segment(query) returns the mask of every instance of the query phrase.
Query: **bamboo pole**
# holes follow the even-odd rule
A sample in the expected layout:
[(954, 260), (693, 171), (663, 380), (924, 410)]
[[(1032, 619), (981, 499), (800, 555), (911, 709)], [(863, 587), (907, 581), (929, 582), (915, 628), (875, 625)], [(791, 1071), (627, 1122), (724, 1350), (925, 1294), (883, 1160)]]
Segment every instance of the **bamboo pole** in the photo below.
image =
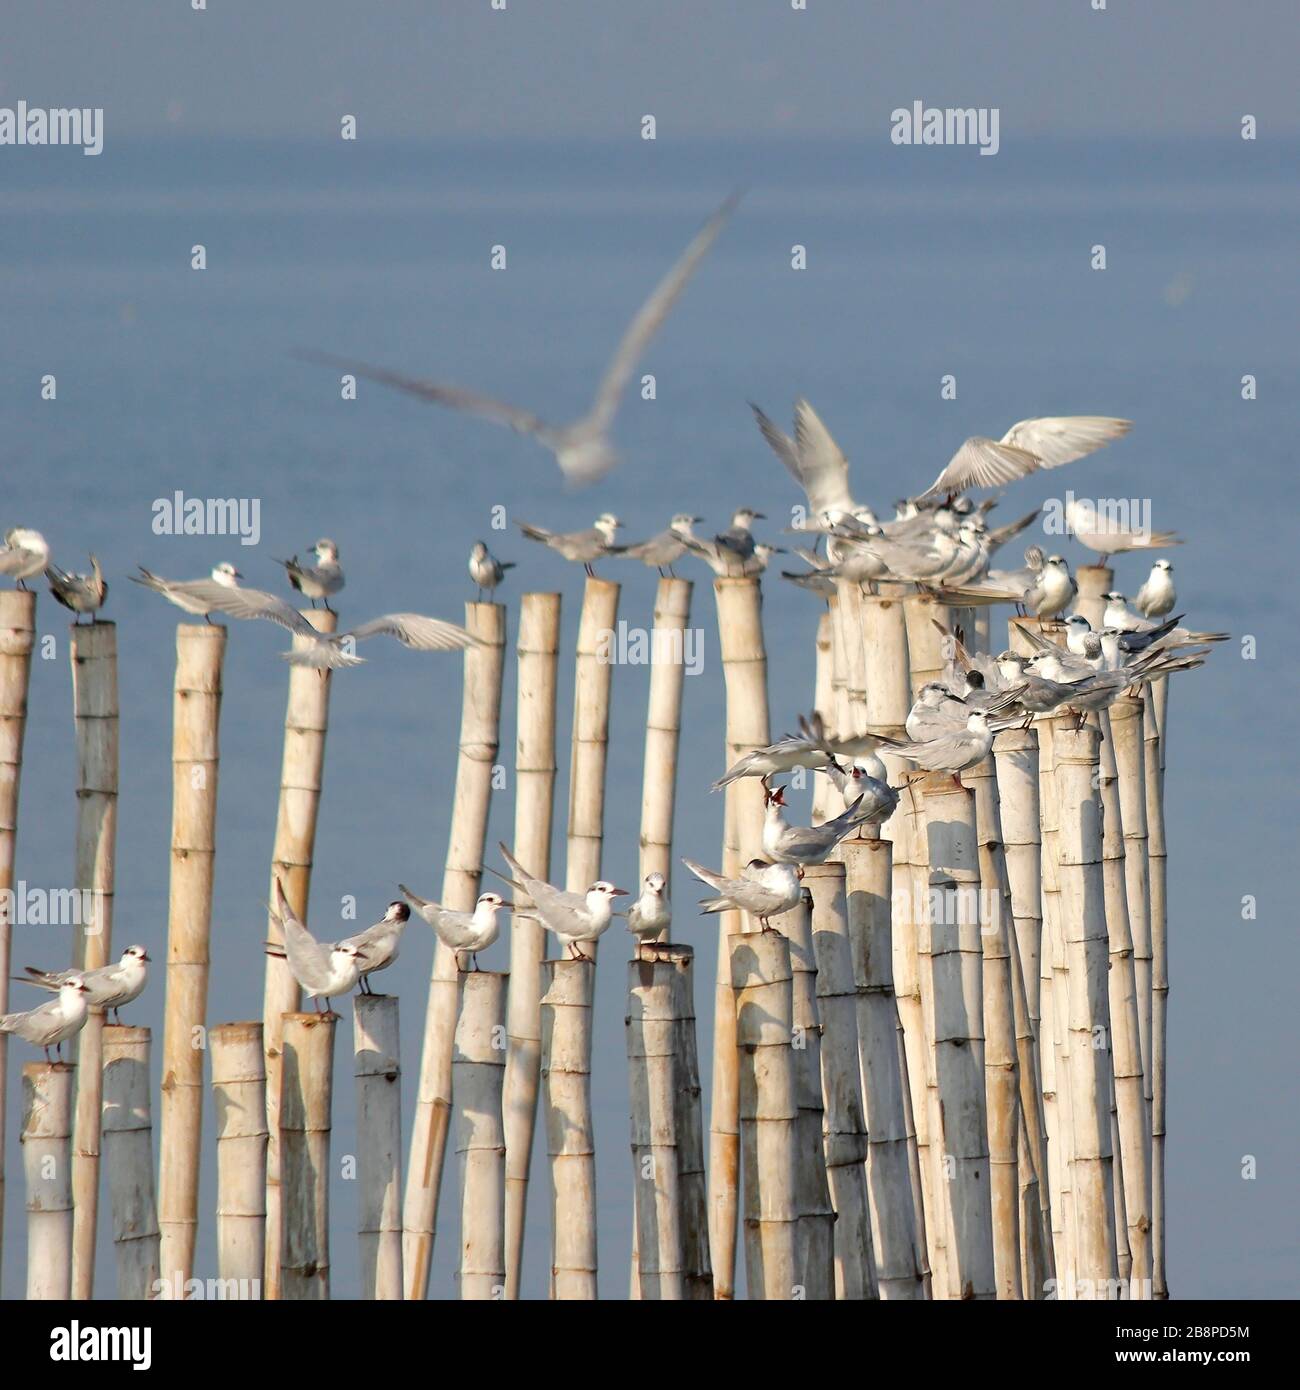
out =
[(1153, 1298), (1163, 1300), (1169, 1297), (1166, 1266), (1165, 1183), (1167, 1016), (1168, 1012), (1167, 863), (1164, 808), (1164, 748), (1168, 711), (1161, 712), (1159, 692), (1148, 688), (1144, 698), (1144, 768), (1148, 845), (1152, 961), (1151, 976), (1152, 1010), (1151, 1041), (1152, 1103), (1152, 1207)]
[(841, 636), (845, 649), (844, 662), (847, 680), (848, 722), (843, 728), (843, 733), (858, 733), (864, 727), (866, 715), (867, 649), (864, 641), (863, 618), (864, 598), (860, 584), (852, 580), (836, 579), (837, 607)]
[[(481, 644), (465, 650), (463, 702), (455, 789), (441, 900), (444, 906), (456, 911), (471, 911), (479, 895), (492, 789), (492, 775), (498, 752), (505, 631), (505, 607), (491, 603), (466, 603), (466, 628)], [(452, 1100), (452, 1058), (459, 1001), (459, 976), (455, 952), (438, 940), (431, 973), (403, 1212), (403, 1271), (407, 1299), (423, 1300), (427, 1295)]]
[(677, 1029), (678, 1078), (675, 1092), (678, 1172), (683, 1254), (683, 1296), (689, 1301), (708, 1301), (713, 1299), (713, 1279), (710, 1263), (707, 1188), (704, 1154), (704, 1132), (694, 998), (694, 949), (688, 945), (660, 945), (655, 956), (671, 964), (674, 971), (673, 1006)]
[(663, 874), (671, 889), (673, 824), (685, 665), (684, 659), (693, 584), (677, 577), (659, 579), (655, 606), (646, 737), (641, 817), (639, 873), (642, 879), (652, 871)]
[(102, 1047), (103, 1160), (107, 1171), (117, 1274), (116, 1297), (123, 1299), (148, 1300), (157, 1296), (160, 1274), (160, 1243), (155, 1194), (152, 1135), (150, 1069), (150, 1029), (110, 1024), (103, 1030)]
[[(617, 621), (620, 585), (591, 577), (586, 580), (577, 646), (573, 726), (571, 752), (566, 869), (566, 885), (569, 891), (582, 892), (599, 879), (603, 844), (605, 786), (613, 657), (608, 646)], [(588, 948), (593, 954), (598, 943), (592, 942)]]
[(913, 699), (924, 683), (942, 680), (945, 663), (942, 636), (939, 629), (950, 630), (952, 626), (952, 610), (927, 594), (914, 592), (902, 600), (906, 625), (909, 667)]
[[(113, 914), (118, 781), (118, 709), (116, 625), (97, 621), (89, 625), (69, 624), (78, 777), (74, 881), (89, 909), (77, 925), (73, 955), (73, 968), (93, 971), (110, 960)], [(77, 1092), (75, 1100), (72, 1179), (74, 1210), (73, 1263), (73, 1298), (92, 1298), (98, 1205), (103, 1072), (103, 1010), (93, 1008), (77, 1038)]]
[(68, 1300), (72, 1293), (73, 1202), (71, 1172), (72, 1104), (76, 1066), (42, 1061), (23, 1064), (23, 1120), (21, 1139), (26, 1185), (27, 1227), (27, 1299)]
[[(283, 738), (281, 774), (267, 903), (275, 903), (277, 878), (300, 921), (307, 922), (316, 831), (321, 797), (332, 674), (309, 667), (290, 667)], [(265, 1050), (264, 1089), (267, 1108), (267, 1141), (264, 1159), (266, 1190), (264, 1201), (266, 1229), (274, 1234), (264, 1241), (264, 1290), (266, 1299), (280, 1298), (280, 1169), (279, 1146), (283, 1019), (301, 1007), (301, 993), (285, 957), (266, 955), (265, 964), (262, 1039)], [(301, 614), (320, 634), (334, 634), (338, 615), (330, 609), (302, 608)], [(277, 916), (268, 908), (267, 941), (282, 944), (282, 929)], [(307, 639), (294, 635), (294, 649), (303, 647)], [(251, 1207), (253, 1202), (241, 1199), (241, 1206)]]
[(751, 1299), (780, 1300), (798, 1297), (796, 1170), (798, 1156), (797, 1123), (793, 1052), (790, 1046), (793, 1023), (792, 982), (788, 941), (776, 931), (734, 934), (730, 940), (730, 959), (736, 1002), (740, 1089), (740, 1123), (743, 1148), (745, 1257), (748, 1292)]
[(287, 1301), (322, 1301), (330, 1297), (329, 1198), (332, 1085), (336, 1013), (291, 1013), (284, 1018), (280, 1117), (281, 1131), (281, 1223), (280, 1297)]
[[(516, 727), (514, 854), (538, 877), (549, 880), (556, 756), (556, 693), (561, 602), (559, 593), (527, 593), (522, 598), (517, 648), (518, 682)], [(506, 1147), (505, 1228), (506, 1298), (518, 1299), (529, 1179), (541, 1065), (541, 965), (545, 952), (545, 929), (539, 921), (515, 915), (510, 936), (510, 965), (507, 1006), (507, 1043), (503, 1104)], [(516, 889), (514, 899), (517, 908), (529, 906), (527, 896)]]
[[(832, 615), (829, 609), (819, 616), (815, 646), (815, 675), (813, 708), (822, 715), (824, 722), (838, 732), (833, 682), (834, 662), (834, 637)], [(834, 787), (829, 778), (821, 777), (813, 780), (812, 823), (817, 824), (823, 823), (837, 813), (837, 800)]]
[(381, 1300), (402, 1300), (403, 1294), (401, 1200), (401, 1092), (399, 1002), (396, 995), (358, 994), (354, 1000), (354, 1062), (356, 1089), (358, 1228), (362, 1298)]
[(160, 1117), (159, 1210), (162, 1266), (168, 1298), (180, 1299), (192, 1274), (196, 1239), (203, 1097), (203, 1032), (206, 1020), (219, 758), (219, 724), (226, 629), (218, 625), (180, 623), (177, 627), (173, 741), (173, 800), (167, 974)]
[(843, 631), (838, 592), (828, 598), (828, 623), (832, 647), (831, 662), (831, 703), (828, 715), (836, 731), (849, 731), (853, 723), (849, 689), (849, 659)]
[(457, 1138), (462, 1191), (460, 1284), (462, 1299), (499, 1300), (505, 1296), (505, 1136), (501, 1114), (505, 1065), (505, 1032), (508, 977), (504, 973), (477, 971), (462, 976), (462, 1002), (456, 1030), (453, 1063), (453, 1092), (456, 1098)]
[[(729, 936), (746, 930), (742, 913), (720, 913), (714, 1020), (708, 1180), (710, 1247), (715, 1299), (734, 1298), (740, 1167), (740, 1068), (736, 1030), (737, 1004), (733, 989)], [(766, 673), (766, 655), (761, 616), (761, 590), (758, 578), (717, 578), (714, 583), (726, 700), (725, 766), (730, 767), (743, 753), (770, 742)], [(747, 778), (731, 783), (725, 790), (723, 874), (733, 875), (760, 851), (764, 813), (763, 794), (759, 779)]]
[[(12, 939), (12, 903), (19, 794), (33, 641), (36, 592), (16, 589), (0, 591), (0, 1015), (8, 1011)], [(7, 1119), (8, 1034), (0, 1034), (0, 1258), (4, 1243), (5, 1170)]]
[(214, 1027), (210, 1033), (212, 1087), (216, 1116), (217, 1194), (216, 1228), (218, 1275), (224, 1281), (237, 1281), (243, 1296), (260, 1297), (265, 1266), (267, 1117), (265, 1060), (262, 1021), (228, 1023)]

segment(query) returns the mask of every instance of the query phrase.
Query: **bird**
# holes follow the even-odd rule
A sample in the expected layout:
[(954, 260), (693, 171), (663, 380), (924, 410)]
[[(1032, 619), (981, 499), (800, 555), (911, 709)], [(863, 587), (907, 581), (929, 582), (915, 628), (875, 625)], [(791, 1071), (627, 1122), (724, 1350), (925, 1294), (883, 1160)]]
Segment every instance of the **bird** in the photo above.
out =
[(1160, 618), (1168, 614), (1175, 606), (1177, 595), (1172, 577), (1173, 565), (1169, 560), (1160, 559), (1154, 562), (1149, 576), (1139, 589), (1135, 597), (1135, 605), (1146, 618)]
[(317, 560), (316, 565), (301, 564), (295, 554), (289, 561), (277, 560), (285, 569), (292, 588), (311, 599), (314, 608), (318, 600), (323, 600), (325, 609), (330, 611), (329, 596), (342, 590), (345, 583), (336, 542), (327, 538), (316, 540), (311, 549)]
[(627, 927), (636, 940), (636, 956), (641, 959), (643, 946), (656, 940), (671, 926), (672, 912), (667, 892), (667, 881), (663, 873), (653, 871), (644, 877), (640, 894), (627, 913)]
[(374, 993), (367, 980), (370, 975), (391, 965), (398, 957), (402, 934), (410, 915), (410, 908), (402, 901), (391, 901), (380, 921), (347, 939), (339, 945), (351, 945), (358, 949), (364, 962), (360, 971), (359, 985), (361, 993)]
[(503, 857), (515, 875), (512, 884), (532, 900), (533, 908), (522, 912), (516, 911), (516, 917), (538, 920), (566, 946), (574, 959), (594, 960), (579, 949), (581, 943), (596, 941), (609, 926), (613, 915), (612, 902), (613, 897), (628, 895), (626, 891), (605, 880), (598, 880), (583, 893), (567, 892), (530, 875), (502, 843), (499, 847)]
[(753, 555), (756, 543), (752, 531), (753, 521), (766, 519), (765, 514), (746, 506), (738, 509), (734, 512), (730, 527), (713, 538), (717, 545), (737, 556), (743, 561)]
[(318, 942), (293, 912), (277, 875), (275, 882), (275, 904), (271, 915), (283, 933), (283, 944), (267, 943), (266, 953), (277, 957), (283, 955), (295, 979), (304, 992), (315, 1001), (349, 993), (358, 983), (367, 961), (364, 952), (351, 941)]
[(84, 1026), (88, 1013), (88, 985), (78, 976), (59, 985), (57, 998), (30, 1011), (10, 1013), (0, 1016), (0, 1034), (12, 1033), (45, 1050), (46, 1062), (51, 1061), (49, 1049), (56, 1046), (60, 1056), (62, 1042), (74, 1035)]
[(538, 415), (492, 397), (453, 386), (408, 377), (395, 371), (316, 353), (304, 353), (300, 355), (407, 392), (428, 401), (465, 411), (530, 436), (553, 454), (566, 479), (583, 485), (597, 480), (620, 461), (608, 434), (631, 376), (648, 344), (665, 320), (700, 262), (704, 258), (739, 202), (740, 192), (733, 193), (724, 201), (634, 315), (604, 372), (591, 405), (585, 415), (560, 426), (549, 424)]
[(712, 784), (711, 790), (718, 791), (738, 780), (748, 777), (767, 777), (777, 774), (787, 773), (801, 767), (811, 769), (824, 767), (832, 759), (832, 754), (823, 747), (810, 730), (799, 735), (786, 735), (772, 744), (747, 752)]
[(757, 918), (763, 931), (771, 931), (770, 918), (791, 910), (801, 903), (803, 870), (801, 866), (789, 863), (771, 863), (759, 857), (748, 862), (740, 878), (731, 878), (718, 871), (710, 870), (688, 858), (681, 860), (693, 875), (715, 891), (716, 896), (700, 900), (700, 905), (706, 914), (728, 911), (744, 911)]
[(907, 736), (914, 741), (920, 741), (964, 723), (968, 713), (963, 700), (942, 683), (931, 681), (921, 686), (905, 721)]
[(720, 537), (712, 540), (683, 536), (683, 543), (689, 551), (704, 560), (714, 574), (723, 577), (751, 577), (763, 573), (772, 555), (776, 553), (784, 553), (781, 548), (755, 542), (747, 554), (742, 555), (740, 549), (743, 543), (734, 538), (728, 543)]
[(743, 560), (739, 569), (739, 577), (753, 577), (764, 573), (773, 555), (786, 552), (781, 548), (762, 542), (757, 542), (750, 556)]
[(692, 527), (703, 519), (686, 513), (679, 513), (673, 516), (668, 527), (645, 541), (616, 548), (613, 552), (626, 558), (638, 559), (648, 566), (656, 568), (661, 576), (672, 576), (674, 563), (687, 551), (683, 536), (693, 537)]
[(1065, 518), (1068, 529), (1083, 546), (1098, 553), (1102, 563), (1112, 555), (1138, 549), (1165, 548), (1183, 543), (1175, 532), (1128, 528), (1117, 519), (1100, 514), (1094, 503), (1070, 497), (1065, 509)]
[(76, 614), (78, 623), (82, 613), (94, 614), (101, 608), (106, 600), (109, 588), (96, 557), (92, 552), (90, 556), (91, 574), (87, 575), (66, 572), (51, 564), (46, 567), (45, 573), (51, 593), (58, 602)]
[(87, 991), (86, 1004), (112, 1012), (117, 1019), (121, 1006), (132, 1002), (141, 994), (147, 983), (150, 958), (145, 947), (134, 945), (127, 948), (117, 962), (85, 972), (75, 970), (47, 971), (31, 966), (25, 967), (25, 976), (17, 978), (38, 988), (57, 993), (65, 984), (77, 980), (84, 981)]
[(597, 517), (591, 528), (572, 532), (553, 532), (527, 522), (518, 522), (521, 532), (527, 537), (546, 545), (568, 560), (583, 564), (588, 576), (595, 577), (593, 561), (615, 552), (614, 538), (622, 523), (613, 514), (606, 512)]
[(458, 970), (461, 952), (469, 953), (473, 969), (478, 970), (477, 953), (486, 949), (495, 942), (499, 934), (498, 912), (502, 909), (510, 910), (513, 906), (495, 892), (485, 892), (479, 896), (472, 912), (455, 911), (418, 896), (404, 885), (399, 884), (399, 889), (415, 909), (434, 930), (440, 941), (456, 954)]
[(0, 545), (0, 574), (14, 578), (19, 589), (27, 589), (25, 580), (39, 574), (46, 569), (50, 559), (50, 547), (40, 532), (30, 528), (14, 527), (5, 532), (3, 545)]
[(785, 806), (783, 788), (779, 787), (765, 794), (765, 820), (762, 835), (762, 847), (768, 858), (775, 862), (814, 865), (823, 863), (839, 842), (859, 825), (858, 815), (863, 797), (859, 796), (838, 816), (817, 826), (791, 826), (785, 820), (783, 814)]
[(951, 772), (960, 786), (960, 772), (981, 762), (991, 751), (994, 734), (985, 711), (975, 710), (968, 716), (965, 727), (953, 729), (919, 741), (898, 741), (881, 736), (880, 740), (896, 754), (913, 762), (923, 770)]
[(887, 819), (892, 815), (898, 801), (898, 792), (887, 783), (887, 771), (882, 761), (873, 754), (868, 760), (856, 759), (844, 768), (837, 761), (820, 770), (828, 775), (841, 795), (846, 809), (857, 807), (854, 823), (860, 838), (862, 829)]
[(478, 589), (478, 600), (481, 601), (484, 591), (491, 593), (502, 581), (508, 569), (516, 567), (516, 562), (497, 560), (490, 552), (485, 542), (479, 540), (474, 543), (470, 553), (468, 565), (469, 572)]
[(157, 592), (187, 613), (204, 617), (206, 621), (211, 622), (210, 614), (216, 606), (216, 600), (224, 598), (229, 591), (238, 589), (238, 580), (244, 577), (230, 562), (221, 562), (215, 566), (207, 578), (185, 581), (170, 581), (158, 576), (141, 566), (139, 575), (129, 576), (133, 581)]

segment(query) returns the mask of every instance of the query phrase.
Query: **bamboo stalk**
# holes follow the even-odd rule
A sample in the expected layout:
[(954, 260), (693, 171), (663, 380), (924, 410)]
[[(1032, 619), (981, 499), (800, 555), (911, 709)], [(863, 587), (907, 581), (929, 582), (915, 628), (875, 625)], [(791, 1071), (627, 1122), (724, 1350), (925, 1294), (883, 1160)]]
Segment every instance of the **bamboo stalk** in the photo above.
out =
[(860, 584), (852, 580), (836, 579), (837, 605), (841, 636), (845, 650), (844, 662), (847, 680), (848, 723), (843, 728), (844, 733), (858, 733), (864, 727), (866, 715), (867, 649), (864, 641), (863, 618), (864, 598)]
[(358, 1226), (362, 1298), (400, 1301), (403, 1296), (401, 1198), (401, 1092), (399, 1002), (396, 995), (358, 994), (354, 1000), (354, 1047), (356, 1095)]
[(160, 1273), (160, 1242), (155, 1195), (150, 1094), (150, 1029), (114, 1025), (104, 1028), (102, 1043), (103, 1160), (107, 1170), (117, 1275), (116, 1297), (124, 1299), (147, 1300), (157, 1296)]
[[(570, 891), (583, 892), (600, 877), (604, 827), (605, 778), (608, 743), (610, 694), (613, 664), (608, 645), (617, 620), (620, 585), (591, 577), (586, 580), (577, 646), (573, 726), (571, 753), (566, 870), (566, 886)], [(587, 947), (594, 955), (597, 943), (591, 942)]]
[(673, 1005), (678, 1034), (677, 1053), (679, 1071), (675, 1093), (678, 1170), (678, 1187), (681, 1204), (684, 1298), (693, 1301), (708, 1301), (713, 1299), (713, 1279), (710, 1263), (707, 1188), (704, 1154), (704, 1132), (694, 998), (694, 949), (688, 945), (661, 945), (656, 952), (657, 958), (669, 962), (675, 971)]
[(216, 1228), (218, 1275), (224, 1281), (236, 1281), (243, 1296), (260, 1297), (265, 1266), (267, 1121), (265, 1060), (262, 1021), (228, 1023), (214, 1027), (210, 1033), (212, 1087), (216, 1116), (217, 1192)]
[(832, 698), (828, 713), (837, 732), (841, 730), (848, 731), (853, 723), (849, 689), (849, 659), (843, 631), (838, 593), (828, 597), (828, 622), (832, 647), (830, 680)]
[[(561, 605), (560, 594), (530, 593), (523, 595), (517, 647), (518, 673), (514, 853), (538, 878), (549, 879), (554, 786), (556, 771), (556, 692)], [(545, 952), (545, 930), (539, 921), (515, 916), (510, 935), (510, 966), (507, 1007), (507, 1044), (503, 1103), (506, 1146), (505, 1227), (506, 1298), (518, 1299), (530, 1168), (541, 1066), (541, 965)], [(529, 906), (527, 896), (516, 889), (514, 898), (517, 908)]]
[[(825, 723), (838, 731), (833, 683), (834, 661), (834, 639), (832, 615), (829, 609), (819, 616), (815, 646), (815, 675), (813, 708), (822, 715)], [(813, 781), (812, 823), (820, 825), (837, 813), (835, 789), (829, 778), (823, 777)]]
[[(442, 904), (452, 910), (471, 911), (479, 895), (492, 789), (492, 775), (498, 752), (505, 632), (505, 607), (490, 603), (467, 603), (465, 627), (482, 644), (465, 650), (462, 714), (450, 836), (442, 883)], [(423, 1300), (427, 1295), (451, 1108), (452, 1059), (459, 1002), (459, 976), (455, 952), (438, 940), (432, 965), (403, 1212), (403, 1270), (407, 1299)]]
[(218, 625), (181, 623), (177, 628), (173, 744), (173, 796), (167, 978), (164, 1033), (159, 1180), (159, 1217), (162, 1265), (170, 1298), (181, 1298), (192, 1273), (196, 1238), (203, 1090), (203, 1031), (206, 1019), (219, 757), (219, 722), (226, 629)]
[(937, 601), (929, 594), (913, 593), (902, 600), (906, 624), (908, 657), (913, 699), (924, 683), (942, 679), (945, 663), (942, 637), (939, 628), (950, 630), (952, 626), (952, 610)]
[(798, 1154), (793, 1051), (790, 1046), (793, 1018), (792, 984), (788, 941), (776, 931), (734, 934), (730, 940), (730, 958), (736, 1002), (740, 1089), (740, 1123), (743, 1148), (745, 1253), (748, 1293), (752, 1299), (779, 1300), (798, 1297), (796, 1170)]
[(501, 1114), (505, 1065), (505, 1031), (508, 976), (495, 972), (477, 971), (463, 975), (462, 1003), (456, 1031), (453, 1067), (457, 1117), (457, 1150), (460, 1157), (462, 1198), (460, 1283), (462, 1299), (494, 1300), (505, 1296), (505, 1136)]
[[(110, 622), (69, 625), (78, 778), (74, 883), (91, 906), (75, 931), (73, 968), (92, 971), (110, 960), (113, 914), (118, 783), (118, 708), (116, 626)], [(77, 1089), (74, 1118), (72, 1183), (74, 1207), (73, 1264), (73, 1298), (92, 1298), (98, 1206), (103, 1073), (103, 1010), (92, 1008), (77, 1038)]]
[(72, 1101), (76, 1066), (64, 1063), (32, 1062), (23, 1065), (23, 1119), (21, 1139), (26, 1185), (27, 1229), (27, 1300), (71, 1298), (73, 1229), (73, 1203), (71, 1173)]
[(284, 1018), (280, 1117), (281, 1131), (281, 1298), (290, 1301), (321, 1301), (330, 1297), (329, 1197), (332, 1084), (336, 1013), (291, 1013)]
[(1168, 1012), (1167, 863), (1163, 789), (1164, 746), (1168, 711), (1161, 712), (1161, 691), (1148, 688), (1144, 703), (1144, 767), (1148, 844), (1152, 960), (1151, 981), (1152, 1003), (1151, 1047), (1152, 1097), (1152, 1208), (1153, 1298), (1163, 1300), (1169, 1297), (1166, 1266), (1165, 1183), (1167, 1016)]
[(684, 658), (693, 585), (688, 579), (660, 578), (656, 596), (648, 710), (647, 715), (640, 840), (640, 877), (658, 871), (668, 881), (671, 896), (673, 824), (685, 665)]
[[(275, 903), (277, 878), (300, 921), (307, 922), (315, 839), (321, 796), (332, 674), (309, 667), (290, 667), (288, 683), (276, 825), (267, 902)], [(265, 1220), (272, 1237), (264, 1241), (264, 1287), (266, 1299), (280, 1298), (280, 1180), (279, 1131), (283, 1018), (301, 1008), (301, 993), (285, 957), (266, 955), (265, 966), (262, 1038), (265, 1049), (264, 1078), (267, 1118)], [(319, 633), (334, 634), (338, 615), (329, 609), (303, 608), (301, 614)], [(268, 908), (267, 941), (282, 944), (280, 919)], [(292, 645), (299, 650), (307, 640), (295, 634)]]

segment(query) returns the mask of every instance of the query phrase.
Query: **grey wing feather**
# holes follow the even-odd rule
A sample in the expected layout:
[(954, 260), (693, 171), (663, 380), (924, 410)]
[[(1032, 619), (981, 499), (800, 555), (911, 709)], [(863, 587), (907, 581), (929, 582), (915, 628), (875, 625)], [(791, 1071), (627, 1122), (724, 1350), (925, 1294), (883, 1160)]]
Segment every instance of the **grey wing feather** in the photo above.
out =
[(348, 638), (359, 641), (378, 635), (390, 635), (409, 648), (427, 651), (443, 651), (482, 645), (479, 639), (457, 624), (413, 613), (397, 613), (380, 616), (339, 635), (336, 642)]
[(975, 436), (965, 440), (935, 481), (921, 496), (922, 498), (948, 492), (958, 492), (974, 487), (994, 487), (1004, 485), (1035, 471), (1040, 467), (1037, 457), (1026, 450), (984, 437)]
[(1111, 417), (1093, 416), (1070, 416), (1066, 417), (1045, 417), (1017, 422), (1004, 435), (1001, 442), (1028, 451), (1037, 457), (1041, 468), (1055, 468), (1089, 455), (1128, 433), (1131, 428), (1131, 421)]
[(260, 590), (229, 587), (207, 579), (173, 587), (203, 599), (214, 610), (238, 619), (266, 619), (298, 634), (318, 635), (310, 623), (292, 606), (277, 596)]

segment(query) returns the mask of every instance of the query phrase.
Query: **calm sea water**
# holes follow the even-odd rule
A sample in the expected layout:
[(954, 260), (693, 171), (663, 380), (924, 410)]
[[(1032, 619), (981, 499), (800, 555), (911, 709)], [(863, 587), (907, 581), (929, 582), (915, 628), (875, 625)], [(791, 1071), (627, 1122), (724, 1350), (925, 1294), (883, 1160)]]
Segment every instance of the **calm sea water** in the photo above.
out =
[[(121, 656), (122, 776), (116, 938), (165, 959), (170, 790), (169, 737), (175, 612), (124, 580), (135, 564), (189, 577), (228, 557), (256, 584), (279, 586), (272, 558), (334, 535), (348, 571), (345, 620), (405, 608), (456, 618), (470, 592), (464, 556), (476, 535), (519, 564), (504, 591), (512, 612), (524, 587), (563, 590), (566, 651), (572, 652), (582, 574), (516, 536), (490, 532), (492, 508), (555, 527), (577, 527), (608, 506), (638, 535), (689, 508), (721, 524), (743, 502), (780, 521), (799, 496), (752, 428), (747, 399), (783, 418), (797, 393), (813, 400), (853, 461), (856, 489), (881, 504), (930, 480), (960, 440), (1035, 414), (1098, 412), (1132, 417), (1131, 439), (1042, 483), (1019, 483), (999, 514), (1013, 517), (1053, 491), (1153, 499), (1154, 523), (1188, 537), (1173, 559), (1189, 622), (1257, 639), (1253, 661), (1227, 643), (1206, 669), (1175, 684), (1168, 782), (1170, 870), (1169, 1250), (1173, 1294), (1273, 1297), (1297, 1292), (1297, 1238), (1276, 1216), (1293, 1207), (1298, 1128), (1293, 1101), (1295, 940), (1288, 866), (1294, 851), (1296, 741), (1273, 692), (1295, 678), (1296, 583), (1275, 580), (1296, 512), (1296, 148), (1232, 143), (1003, 145), (1002, 154), (806, 143), (586, 146), (185, 144), (109, 146), (97, 160), (66, 150), (9, 152), (0, 189), (0, 522), (39, 526), (66, 567), (94, 548), (109, 574)], [(344, 894), (372, 921), (402, 880), (436, 896), (447, 835), (460, 691), (459, 661), (373, 647), (368, 665), (335, 680), (311, 925), (328, 936)], [(626, 464), (591, 493), (567, 493), (546, 455), (507, 433), (371, 388), (343, 404), (333, 374), (292, 360), (295, 346), (335, 350), (490, 389), (560, 420), (580, 410), (626, 317), (727, 188), (744, 184), (746, 201), (646, 359), (658, 399), (630, 398), (617, 425)], [(286, 675), (278, 630), (250, 624), (233, 633), (225, 670), (211, 1021), (257, 1017)], [(59, 886), (71, 875), (75, 774), (63, 611), (42, 596), (38, 628), (56, 638), (56, 658), (34, 663), (17, 871), (30, 885)], [(594, 1075), (603, 1293), (626, 1293), (631, 1201), (623, 1040), (623, 942), (611, 937), (599, 971)], [(677, 849), (716, 863), (723, 806), (706, 788), (721, 763), (721, 686), (711, 592), (701, 571), (693, 615), (706, 634), (704, 671), (687, 682)], [(646, 669), (615, 670), (605, 872), (635, 881)], [(772, 580), (765, 595), (773, 719), (779, 730), (811, 702), (814, 601)], [(261, 499), (261, 544), (152, 534), (150, 503), (176, 491)], [(432, 935), (416, 924), (384, 986), (402, 994), (405, 1119), (412, 1114)], [(18, 1086), (11, 1083), (3, 1293), (22, 1295), (23, 1239)], [(354, 1185), (337, 1177), (332, 1188), (335, 1294), (357, 1292)], [(677, 936), (701, 947), (700, 1037), (709, 1039), (713, 935), (679, 873)], [(544, 1295), (548, 1260), (548, 1171), (537, 1161), (530, 1212), (525, 1293)], [(454, 1295), (458, 1224), (454, 1158), (448, 1158), (432, 1292)], [(18, 928), (14, 963), (59, 963), (70, 950), (64, 929)], [(198, 1273), (215, 1274), (211, 1114), (207, 1115)], [(613, 566), (628, 623), (650, 622), (654, 574)], [(354, 1105), (341, 1032), (334, 1152), (350, 1153)], [(162, 1033), (162, 971), (130, 1016)], [(488, 842), (510, 835), (512, 802), (498, 797)], [(1116, 581), (1132, 593), (1147, 567), (1121, 560)], [(102, 1227), (101, 1290), (111, 1288), (112, 1245)], [(562, 671), (560, 729), (567, 730), (572, 672)], [(566, 759), (561, 748), (557, 824), (563, 831)], [(493, 244), (507, 247), (508, 271), (488, 269)], [(57, 376), (57, 401), (39, 399), (43, 374)], [(209, 269), (190, 270), (191, 246), (202, 243)], [(944, 374), (957, 377), (957, 399), (939, 399)], [(1257, 378), (1258, 400), (1242, 401), (1243, 375)], [(807, 247), (807, 270), (790, 269), (795, 244)], [(505, 968), (504, 940), (482, 962)], [(511, 699), (501, 747), (514, 746)]]

